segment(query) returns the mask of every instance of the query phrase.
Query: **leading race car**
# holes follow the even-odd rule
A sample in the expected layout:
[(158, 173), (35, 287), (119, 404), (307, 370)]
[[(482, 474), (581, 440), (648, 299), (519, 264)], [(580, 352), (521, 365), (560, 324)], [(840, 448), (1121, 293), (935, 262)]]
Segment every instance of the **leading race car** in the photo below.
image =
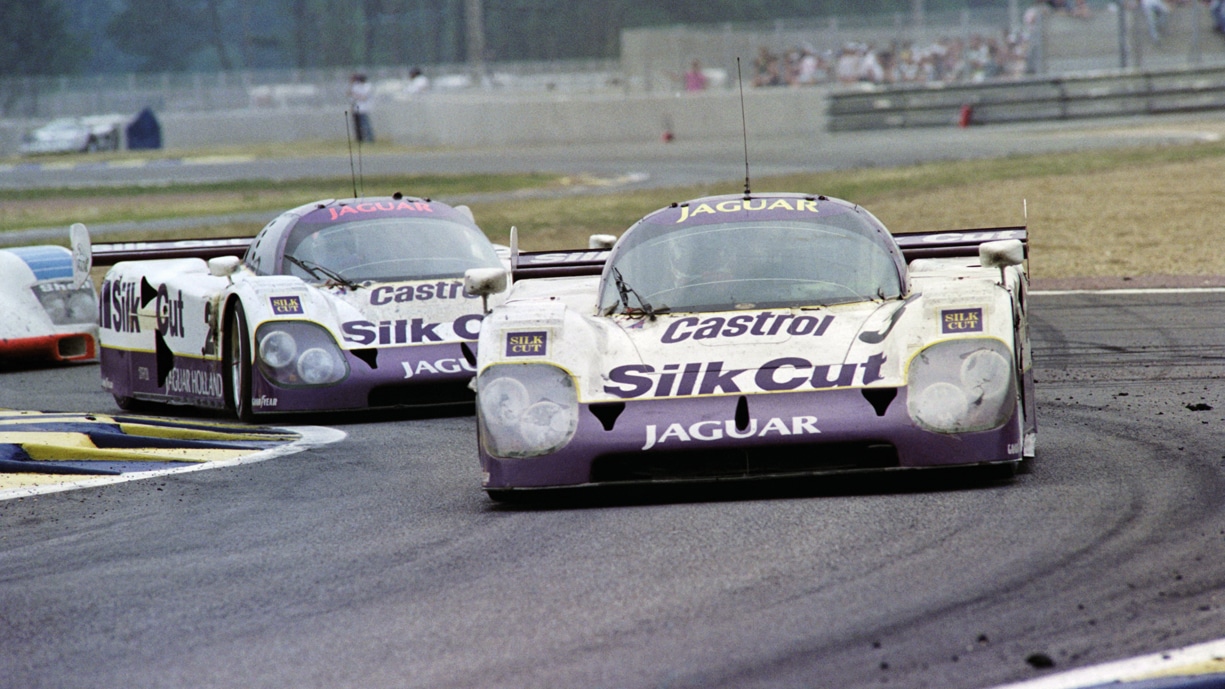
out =
[(467, 386), (475, 370), (475, 345), (485, 307), (481, 299), (465, 292), (463, 278), (470, 268), (501, 276), (500, 285), (485, 286), (487, 295), (505, 289), (504, 263), (466, 207), (398, 195), (390, 197), (319, 201), (285, 212), (264, 227), (250, 243), (241, 262), (235, 255), (117, 262), (101, 283), (101, 381), (122, 409), (139, 400), (230, 409), (243, 421), (260, 414), (471, 403), (473, 394)]
[(983, 466), (1007, 475), (1035, 450), (1036, 424), (1026, 308), (1025, 230), (1014, 228), (893, 237), (873, 215), (857, 205), (821, 195), (747, 194), (694, 199), (656, 211), (632, 226), (608, 252), (511, 255), (517, 281), (505, 301), (484, 319), (477, 368), (479, 450), (485, 491), (497, 500), (543, 488), (757, 478), (928, 467)]
[(0, 366), (21, 363), (93, 361), (97, 356), (97, 298), (93, 283), (89, 281), (88, 236), (83, 225), (72, 230), (73, 250), (54, 245), (31, 246), (0, 249), (0, 341)]

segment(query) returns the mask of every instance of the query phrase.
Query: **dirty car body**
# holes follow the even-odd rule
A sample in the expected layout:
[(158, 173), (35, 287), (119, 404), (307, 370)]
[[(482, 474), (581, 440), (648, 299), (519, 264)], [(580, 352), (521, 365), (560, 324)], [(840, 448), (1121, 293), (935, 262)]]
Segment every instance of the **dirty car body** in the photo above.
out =
[(478, 421), (485, 490), (496, 500), (543, 488), (762, 478), (952, 466), (984, 466), (1007, 473), (1033, 452), (1036, 433), (1025, 301), (1024, 228), (925, 234), (896, 238), (867, 210), (839, 199), (795, 194), (754, 194), (703, 198), (655, 211), (631, 227), (607, 254), (595, 276), (565, 266), (600, 263), (584, 252), (513, 258), (521, 278), (530, 264), (538, 279), (517, 280), (506, 300), (485, 318), (478, 361)]
[(399, 196), (310, 203), (279, 215), (252, 239), (240, 262), (234, 257), (160, 259), (117, 262), (101, 285), (101, 382), (123, 408), (138, 400), (231, 409), (241, 420), (264, 414), (472, 403), (468, 384), (475, 370), (475, 347), (483, 312), (481, 300), (463, 292), (463, 275), (468, 268), (502, 267), (504, 263), (465, 207)]

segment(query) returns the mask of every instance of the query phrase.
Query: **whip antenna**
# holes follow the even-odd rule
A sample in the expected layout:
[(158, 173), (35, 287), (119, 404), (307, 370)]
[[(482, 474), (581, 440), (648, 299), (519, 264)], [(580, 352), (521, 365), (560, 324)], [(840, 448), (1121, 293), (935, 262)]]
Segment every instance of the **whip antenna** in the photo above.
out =
[(344, 110), (346, 136), (348, 147), (351, 171), (351, 177), (353, 188), (353, 197), (358, 199), (357, 188), (356, 173), (354, 168), (354, 164), (352, 144), (352, 137), (350, 129), (350, 114), (348, 110)]
[(747, 200), (750, 195), (749, 159), (747, 145), (747, 124), (745, 114), (745, 110), (743, 92), (743, 81), (741, 73), (740, 57), (736, 57), (736, 61), (742, 119), (742, 131), (744, 146), (745, 169), (746, 171), (744, 193)]

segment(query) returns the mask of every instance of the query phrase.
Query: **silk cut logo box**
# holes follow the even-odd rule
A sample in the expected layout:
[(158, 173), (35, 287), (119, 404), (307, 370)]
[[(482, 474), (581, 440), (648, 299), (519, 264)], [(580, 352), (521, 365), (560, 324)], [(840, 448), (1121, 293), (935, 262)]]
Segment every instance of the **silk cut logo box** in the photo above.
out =
[(274, 314), (279, 315), (288, 315), (295, 314), (300, 315), (304, 313), (299, 296), (280, 296), (270, 298), (270, 303)]
[(505, 357), (537, 357), (546, 356), (548, 336), (547, 331), (533, 331), (529, 332), (516, 332), (506, 333)]
[(941, 310), (941, 331), (945, 334), (956, 334), (983, 331), (983, 308), (967, 308), (963, 309)]

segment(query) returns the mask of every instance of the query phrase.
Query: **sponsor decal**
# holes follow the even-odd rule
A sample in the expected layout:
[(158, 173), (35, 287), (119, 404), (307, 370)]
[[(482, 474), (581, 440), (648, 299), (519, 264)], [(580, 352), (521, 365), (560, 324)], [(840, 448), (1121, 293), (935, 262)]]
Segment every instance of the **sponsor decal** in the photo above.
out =
[(271, 309), (275, 315), (301, 315), (305, 313), (299, 296), (275, 296), (269, 298)]
[(769, 361), (757, 368), (725, 369), (722, 361), (667, 364), (658, 369), (649, 364), (629, 364), (616, 367), (608, 373), (609, 383), (603, 387), (604, 392), (625, 399), (701, 395), (743, 392), (741, 385), (749, 385), (750, 374), (756, 390), (773, 392), (792, 391), (804, 388), (825, 389), (869, 384), (883, 378), (881, 368), (887, 359), (883, 354), (873, 354), (865, 362), (838, 364), (816, 364), (799, 357), (783, 357)]
[(427, 202), (413, 202), (402, 200), (401, 201), (361, 203), (328, 208), (332, 220), (336, 220), (345, 215), (352, 214), (362, 214), (397, 211), (416, 211), (433, 213), (433, 209)]
[[(954, 232), (929, 235), (921, 235), (920, 242), (927, 244), (978, 243), (1008, 239), (1024, 239), (1026, 233), (1022, 230), (999, 230), (995, 231), (971, 232)], [(915, 242), (904, 235), (899, 235), (899, 244), (911, 245)]]
[(168, 393), (187, 395), (219, 399), (223, 396), (223, 378), (221, 373), (198, 370), (176, 368), (171, 369), (167, 376), (165, 386)]
[(582, 251), (558, 252), (524, 256), (520, 256), (520, 265), (552, 264), (561, 263), (585, 263), (600, 262), (606, 260), (609, 254), (609, 250), (596, 250), (594, 251)]
[(690, 218), (703, 214), (733, 213), (744, 211), (766, 211), (785, 210), (810, 212), (814, 214), (818, 212), (816, 200), (804, 199), (736, 199), (722, 201), (713, 205), (706, 203), (682, 206), (680, 218), (675, 222), (679, 224)]
[(941, 310), (941, 332), (945, 334), (976, 332), (983, 332), (983, 308), (968, 308), (966, 309), (959, 309)]
[(754, 315), (750, 314), (729, 317), (715, 316), (700, 319), (695, 316), (681, 318), (671, 322), (661, 337), (661, 343), (670, 344), (692, 340), (705, 340), (746, 336), (772, 336), (783, 332), (798, 336), (822, 336), (833, 321), (833, 316), (818, 317), (809, 315), (796, 316), (790, 313), (777, 313), (766, 311)]
[(101, 289), (99, 318), (101, 327), (119, 332), (130, 333), (137, 333), (141, 332), (138, 314), (140, 303), (140, 283), (134, 282), (104, 281)]
[(1021, 453), (1021, 443), (1009, 443), (1006, 450), (1008, 454), (1013, 455)]
[(402, 303), (416, 301), (427, 301), (435, 299), (455, 299), (460, 297), (473, 299), (477, 297), (464, 294), (462, 281), (440, 281), (436, 283), (427, 284), (392, 286), (386, 285), (372, 289), (369, 304), (374, 305), (384, 305), (392, 303)]
[(655, 424), (646, 425), (646, 440), (642, 450), (648, 450), (655, 446), (667, 443), (712, 442), (726, 438), (739, 439), (770, 436), (813, 435), (821, 433), (817, 426), (817, 416), (793, 416), (789, 421), (778, 417), (772, 418), (760, 425), (757, 419), (750, 419), (747, 427), (742, 430), (738, 428), (734, 420), (710, 420), (700, 421), (686, 426), (679, 423), (672, 423), (661, 432)]
[(364, 345), (417, 344), (431, 342), (442, 342), (445, 338), (452, 336), (467, 340), (474, 340), (478, 339), (483, 314), (469, 314), (456, 319), (453, 323), (437, 322), (428, 322), (422, 318), (390, 320), (379, 321), (377, 324), (369, 321), (349, 321), (341, 325), (343, 336), (346, 341)]
[(405, 372), (404, 378), (407, 379), (423, 375), (453, 374), (467, 371), (475, 373), (476, 368), (463, 358), (444, 358), (432, 362), (423, 360), (415, 363), (411, 362), (401, 362)]
[(252, 408), (259, 408), (274, 407), (278, 406), (279, 398), (266, 396), (261, 394), (259, 397), (253, 397), (251, 401)]
[(155, 304), (157, 329), (164, 337), (184, 337), (183, 311), (183, 300), (181, 290), (172, 298), (166, 285), (162, 284), (158, 289)]
[(37, 291), (42, 293), (59, 292), (71, 292), (79, 290), (69, 282), (47, 282), (37, 283), (32, 287)]
[(530, 332), (510, 332), (506, 334), (505, 357), (523, 357), (546, 356), (548, 336), (547, 331), (532, 331)]

